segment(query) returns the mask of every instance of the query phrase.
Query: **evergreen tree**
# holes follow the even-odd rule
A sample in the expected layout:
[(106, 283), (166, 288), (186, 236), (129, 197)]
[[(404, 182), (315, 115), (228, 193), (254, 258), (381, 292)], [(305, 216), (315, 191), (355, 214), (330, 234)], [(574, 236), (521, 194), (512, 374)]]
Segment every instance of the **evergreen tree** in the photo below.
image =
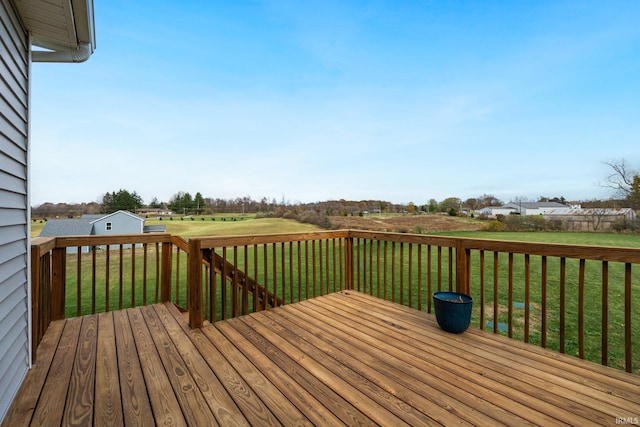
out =
[(135, 191), (131, 193), (121, 188), (118, 192), (105, 193), (102, 198), (101, 206), (104, 213), (111, 213), (122, 210), (133, 212), (138, 208), (143, 207), (143, 200)]

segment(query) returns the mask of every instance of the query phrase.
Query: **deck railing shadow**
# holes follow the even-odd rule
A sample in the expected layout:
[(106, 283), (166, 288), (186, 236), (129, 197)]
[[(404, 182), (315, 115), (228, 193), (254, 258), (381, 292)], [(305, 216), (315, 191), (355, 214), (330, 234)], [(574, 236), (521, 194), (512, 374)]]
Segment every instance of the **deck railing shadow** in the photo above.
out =
[[(274, 307), (346, 289), (352, 289), (428, 312), (432, 311), (432, 292), (444, 289), (466, 293), (474, 297), (472, 326), (638, 374), (640, 368), (640, 329), (631, 327), (640, 324), (639, 274), (640, 249), (534, 243), (350, 230), (324, 232), (192, 238), (188, 241), (166, 234), (70, 237), (34, 240), (32, 247), (33, 344), (35, 349), (51, 320), (160, 302), (171, 301), (187, 312), (192, 327)], [(76, 253), (68, 253), (68, 248), (76, 248)], [(87, 254), (81, 247), (91, 247)]]

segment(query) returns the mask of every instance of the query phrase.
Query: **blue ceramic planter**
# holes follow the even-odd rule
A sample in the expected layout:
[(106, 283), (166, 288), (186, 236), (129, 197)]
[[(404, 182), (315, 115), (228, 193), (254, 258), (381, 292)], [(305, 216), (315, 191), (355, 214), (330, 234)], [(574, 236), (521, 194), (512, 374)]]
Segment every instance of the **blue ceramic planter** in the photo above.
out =
[(455, 292), (443, 291), (433, 292), (433, 297), (436, 319), (440, 327), (445, 331), (458, 334), (463, 332), (469, 327), (471, 316), (473, 298), (467, 295)]

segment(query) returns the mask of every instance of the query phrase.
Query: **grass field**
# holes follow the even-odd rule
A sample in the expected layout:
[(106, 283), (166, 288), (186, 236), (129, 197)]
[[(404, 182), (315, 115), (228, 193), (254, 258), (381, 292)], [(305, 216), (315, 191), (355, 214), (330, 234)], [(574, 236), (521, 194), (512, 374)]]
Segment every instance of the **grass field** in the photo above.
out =
[(241, 235), (315, 231), (320, 230), (317, 226), (300, 223), (294, 220), (277, 218), (260, 218), (256, 219), (255, 216), (242, 216), (241, 215), (224, 217), (216, 216), (214, 221), (208, 217), (203, 217), (191, 219), (169, 221), (165, 220), (160, 221), (156, 219), (146, 221), (146, 225), (165, 225), (167, 232), (173, 235), (178, 235), (186, 239), (196, 236)]
[(605, 233), (571, 232), (501, 232), (479, 231), (446, 231), (433, 233), (439, 235), (485, 239), (505, 240), (525, 242), (557, 243), (575, 245), (613, 246), (622, 247), (640, 248), (640, 236), (631, 234)]
[[(175, 217), (172, 221), (167, 218), (161, 219), (150, 218), (145, 221), (145, 225), (165, 225), (167, 233), (180, 236), (186, 239), (196, 236), (243, 235), (296, 232), (317, 231), (319, 227), (308, 224), (303, 224), (293, 220), (278, 218), (258, 218), (254, 215), (227, 214), (184, 218)], [(37, 237), (45, 224), (44, 221), (37, 220), (31, 222), (31, 237)]]

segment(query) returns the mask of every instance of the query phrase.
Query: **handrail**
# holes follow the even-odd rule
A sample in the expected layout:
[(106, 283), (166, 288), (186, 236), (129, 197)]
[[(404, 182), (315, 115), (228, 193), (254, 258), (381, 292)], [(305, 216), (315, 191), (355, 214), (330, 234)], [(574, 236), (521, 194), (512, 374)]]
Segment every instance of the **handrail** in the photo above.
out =
[[(165, 233), (159, 234), (34, 238), (31, 246), (32, 274), (33, 340), (35, 350), (49, 322), (65, 316), (65, 310), (82, 315), (90, 299), (89, 312), (159, 301), (171, 301), (187, 310), (191, 327), (199, 327), (205, 319), (213, 321), (265, 309), (344, 289), (353, 289), (431, 313), (431, 292), (443, 289), (455, 290), (474, 296), (474, 326), (632, 372), (640, 372), (640, 351), (633, 327), (640, 323), (640, 303), (636, 297), (640, 275), (640, 249), (631, 248), (522, 242), (354, 230), (327, 231), (239, 236), (199, 237), (188, 240)], [(111, 301), (95, 303), (99, 290), (117, 285), (118, 305)], [(89, 254), (71, 254), (66, 252), (85, 247), (93, 248)], [(103, 276), (95, 272), (107, 268)], [(130, 296), (125, 287), (131, 285)]]

